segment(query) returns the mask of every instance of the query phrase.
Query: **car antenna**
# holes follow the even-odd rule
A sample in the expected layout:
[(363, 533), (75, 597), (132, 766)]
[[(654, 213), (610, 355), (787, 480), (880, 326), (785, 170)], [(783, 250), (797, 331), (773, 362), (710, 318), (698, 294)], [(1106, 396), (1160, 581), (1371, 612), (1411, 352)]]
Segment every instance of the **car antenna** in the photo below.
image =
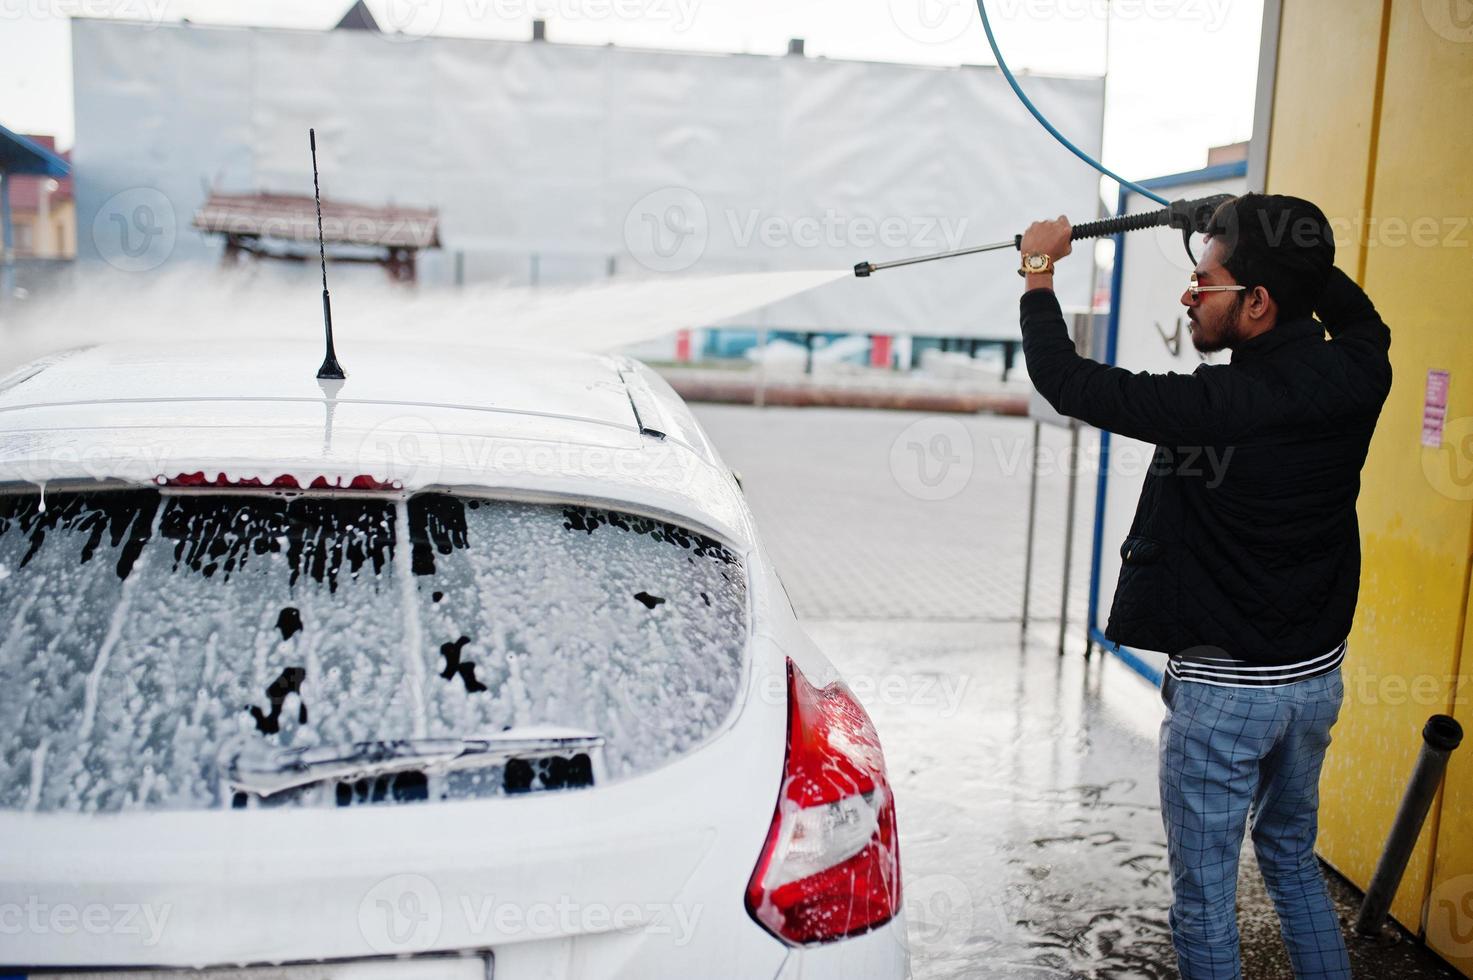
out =
[(316, 151), (315, 128), (309, 128), (309, 136), (313, 165), (314, 193), (316, 208), (321, 269), (323, 288), (322, 293), (326, 348), (325, 358), (316, 375), (318, 380), (345, 380), (346, 374), (335, 356), (330, 299), (327, 283), (325, 259), (325, 252)]

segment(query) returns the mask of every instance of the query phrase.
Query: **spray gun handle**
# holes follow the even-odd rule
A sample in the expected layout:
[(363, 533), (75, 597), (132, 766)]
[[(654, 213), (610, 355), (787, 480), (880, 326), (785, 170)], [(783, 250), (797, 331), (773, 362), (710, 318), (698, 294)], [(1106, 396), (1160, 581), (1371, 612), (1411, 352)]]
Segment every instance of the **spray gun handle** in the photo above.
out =
[[(1187, 238), (1194, 232), (1204, 232), (1211, 216), (1218, 206), (1233, 196), (1226, 194), (1219, 194), (1197, 199), (1173, 201), (1168, 207), (1153, 211), (1117, 216), (1072, 226), (1071, 241), (1099, 237), (1156, 227), (1167, 226), (1181, 229)], [(1021, 234), (1015, 237), (1015, 247), (1021, 247)]]
[[(1191, 257), (1190, 238), (1193, 233), (1205, 231), (1210, 218), (1218, 206), (1230, 199), (1231, 195), (1219, 194), (1198, 199), (1177, 201), (1158, 211), (1119, 216), (1072, 226), (1071, 241), (1167, 225), (1181, 230), (1187, 253)], [(864, 278), (879, 270), (1004, 249), (1011, 243), (1016, 249), (1021, 247), (1021, 235), (1016, 235), (1014, 239), (927, 255), (918, 256), (877, 263), (861, 262), (854, 266), (854, 276)]]

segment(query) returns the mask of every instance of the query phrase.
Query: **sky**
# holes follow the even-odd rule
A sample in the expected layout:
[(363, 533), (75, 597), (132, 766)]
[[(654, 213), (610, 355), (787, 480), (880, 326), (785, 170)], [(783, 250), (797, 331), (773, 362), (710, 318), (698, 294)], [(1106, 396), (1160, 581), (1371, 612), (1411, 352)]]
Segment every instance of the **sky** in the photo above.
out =
[[(1250, 138), (1263, 0), (987, 0), (987, 9), (1003, 55), (1015, 72), (1107, 76), (1104, 163), (1131, 180), (1194, 169), (1204, 165), (1208, 147)], [(791, 38), (803, 37), (807, 56), (942, 65), (995, 64), (973, 0), (367, 0), (381, 25), (413, 34), (500, 38), (529, 38), (534, 17), (546, 20), (549, 41), (669, 49), (782, 54)], [(351, 0), (0, 0), (0, 123), (15, 131), (55, 134), (64, 149), (73, 143), (71, 62), (68, 19), (72, 16), (321, 29), (333, 26)]]

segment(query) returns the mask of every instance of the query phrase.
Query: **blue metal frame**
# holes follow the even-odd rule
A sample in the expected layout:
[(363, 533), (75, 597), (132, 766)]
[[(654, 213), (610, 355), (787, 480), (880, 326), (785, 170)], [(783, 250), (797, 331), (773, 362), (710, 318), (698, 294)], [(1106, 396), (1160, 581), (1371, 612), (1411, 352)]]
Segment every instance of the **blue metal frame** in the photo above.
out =
[(1101, 630), (1092, 626), (1089, 631), (1090, 638), (1100, 645), (1102, 649), (1108, 649), (1139, 675), (1159, 687), (1162, 682), (1163, 672), (1153, 666), (1131, 648), (1116, 644), (1106, 638)]
[(70, 164), (60, 156), (37, 143), (0, 125), (0, 169), (12, 174), (25, 174), (64, 178), (70, 174)]
[(1176, 186), (1242, 177), (1247, 177), (1247, 160), (1242, 160), (1206, 167), (1198, 170), (1177, 173), (1141, 181), (1142, 186), (1154, 189), (1168, 189)]
[[(1099, 624), (1099, 593), (1103, 540), (1103, 517), (1107, 494), (1111, 439), (1111, 433), (1101, 430), (1099, 468), (1097, 480), (1088, 604), (1088, 638), (1103, 649), (1109, 649), (1144, 678), (1159, 686), (1162, 676), (1161, 671), (1150, 665), (1137, 653), (1106, 638)], [(1243, 177), (1247, 175), (1247, 161), (1235, 161), (1198, 170), (1167, 175), (1142, 181), (1140, 185), (1155, 190), (1168, 189), (1179, 186)], [(1113, 366), (1116, 362), (1125, 253), (1125, 236), (1117, 233), (1114, 237), (1115, 251), (1111, 282), (1111, 303), (1107, 327), (1104, 362)], [(1122, 185), (1118, 194), (1116, 217), (1125, 214), (1131, 191)]]

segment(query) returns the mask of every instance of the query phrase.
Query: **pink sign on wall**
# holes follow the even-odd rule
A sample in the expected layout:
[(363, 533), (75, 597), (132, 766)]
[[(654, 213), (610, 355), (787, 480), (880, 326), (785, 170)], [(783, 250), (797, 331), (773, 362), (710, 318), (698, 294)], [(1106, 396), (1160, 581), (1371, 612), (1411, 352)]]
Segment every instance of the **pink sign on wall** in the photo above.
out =
[(1426, 383), (1421, 443), (1424, 447), (1441, 448), (1442, 438), (1448, 400), (1450, 372), (1446, 370), (1429, 370)]

